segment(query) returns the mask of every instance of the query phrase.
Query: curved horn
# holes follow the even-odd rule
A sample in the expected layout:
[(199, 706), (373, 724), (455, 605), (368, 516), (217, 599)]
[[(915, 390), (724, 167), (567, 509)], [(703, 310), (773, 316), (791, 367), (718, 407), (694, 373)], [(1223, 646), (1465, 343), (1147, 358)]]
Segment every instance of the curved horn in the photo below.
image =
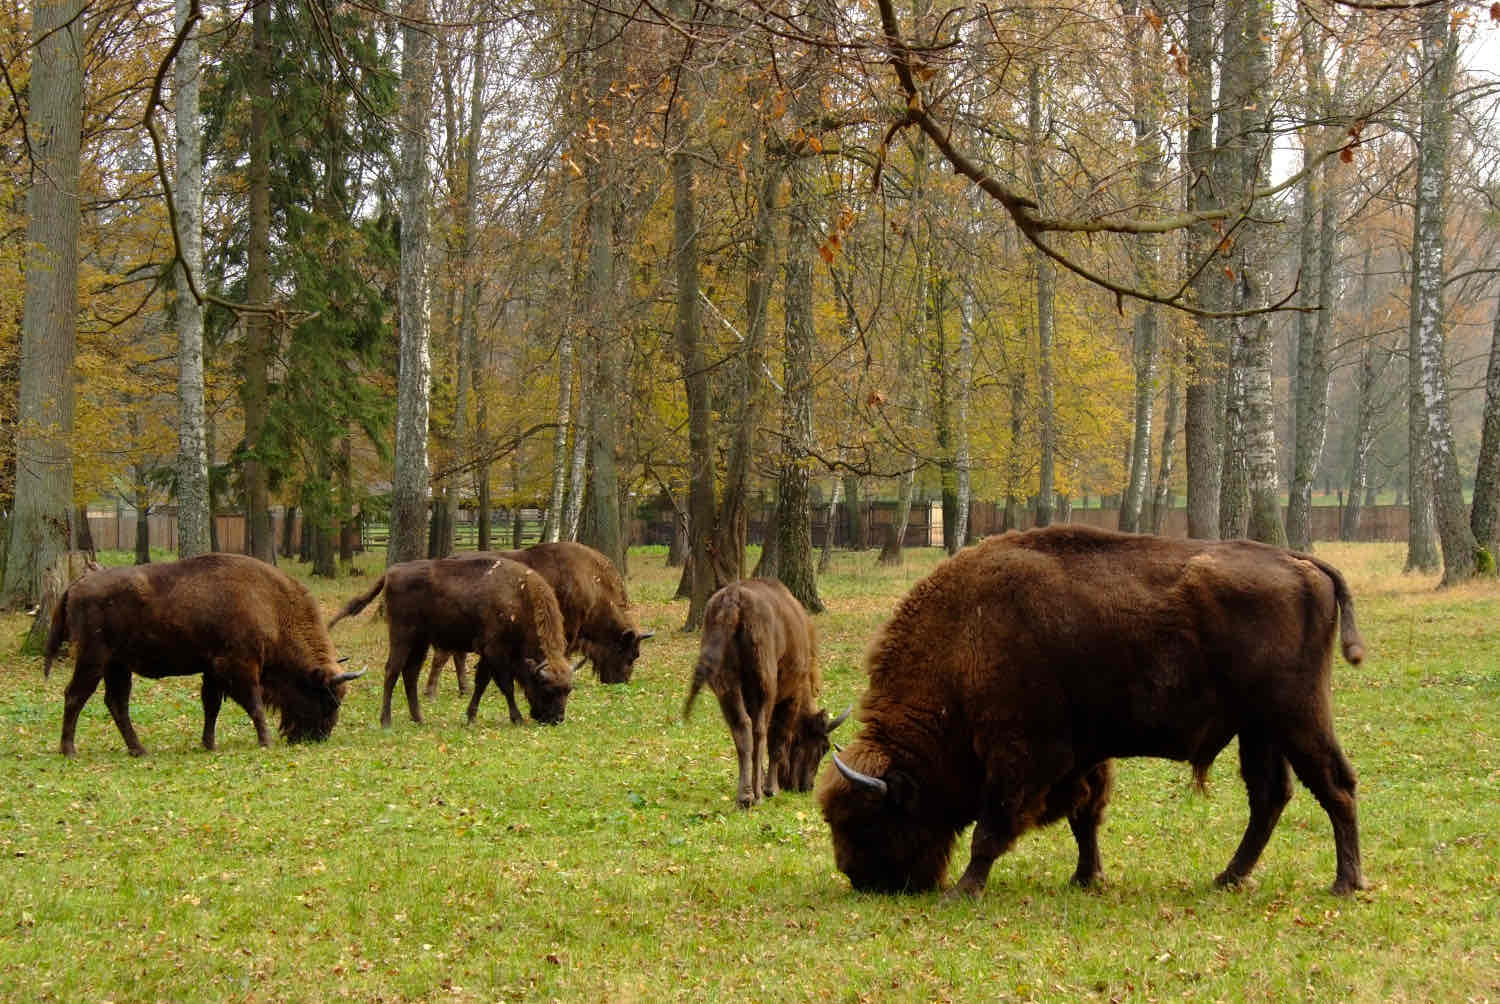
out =
[(636, 634), (638, 640), (645, 640), (654, 637), (656, 631), (647, 631), (643, 632), (637, 629)]
[(852, 703), (845, 711), (836, 718), (830, 721), (826, 727), (825, 734), (830, 734), (848, 719), (853, 709)]
[(331, 684), (345, 683), (356, 679), (364, 675), (367, 671), (367, 667), (357, 671), (347, 671), (340, 674), (331, 681)]
[(875, 791), (882, 795), (888, 794), (889, 789), (887, 783), (882, 779), (865, 774), (854, 769), (845, 764), (835, 752), (832, 756), (834, 765), (843, 776), (854, 785)]
[(580, 657), (571, 667), (571, 672), (576, 674), (581, 668), (587, 660), (587, 655)]
[(342, 664), (349, 661), (350, 656), (346, 655), (347, 656), (340, 657), (336, 659), (336, 663)]

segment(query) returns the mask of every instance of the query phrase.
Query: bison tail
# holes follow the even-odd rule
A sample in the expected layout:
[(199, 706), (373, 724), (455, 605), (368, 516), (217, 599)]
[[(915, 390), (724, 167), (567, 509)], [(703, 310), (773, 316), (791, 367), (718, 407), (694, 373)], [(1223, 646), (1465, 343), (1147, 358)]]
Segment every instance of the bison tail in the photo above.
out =
[(341, 620), (359, 613), (378, 595), (385, 586), (386, 577), (383, 573), (367, 592), (349, 601), (328, 623), (327, 627), (330, 629)]
[(59, 651), (67, 633), (67, 590), (57, 600), (52, 613), (49, 633), (44, 648), (43, 674), (45, 679), (50, 677), (50, 668)]
[(699, 691), (707, 680), (712, 671), (708, 663), (700, 659), (696, 664), (689, 692), (685, 700), (682, 711), (682, 717), (685, 722), (689, 719), (693, 705)]
[(1364, 641), (1357, 627), (1352, 596), (1342, 575), (1337, 568), (1317, 558), (1310, 559), (1329, 577), (1334, 587), (1335, 597), (1340, 613), (1340, 626), (1341, 648), (1343, 656), (1350, 665), (1357, 665), (1362, 661), (1365, 651)]

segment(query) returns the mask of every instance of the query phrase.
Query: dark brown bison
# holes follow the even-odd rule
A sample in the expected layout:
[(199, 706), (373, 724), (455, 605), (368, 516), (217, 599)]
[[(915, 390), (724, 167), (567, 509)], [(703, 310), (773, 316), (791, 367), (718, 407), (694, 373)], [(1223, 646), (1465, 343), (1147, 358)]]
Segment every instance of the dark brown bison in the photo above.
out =
[[(597, 550), (574, 541), (540, 543), (524, 549), (482, 553), (478, 556), (506, 557), (523, 563), (541, 575), (553, 589), (563, 617), (568, 656), (581, 653), (592, 663), (599, 679), (603, 683), (629, 683), (642, 640), (652, 637), (652, 632), (640, 632), (629, 612), (630, 604), (623, 579), (608, 558)], [(461, 694), (468, 692), (463, 649), (452, 650), (436, 645), (424, 692), (429, 699), (436, 696), (441, 670), (451, 657), (454, 663)]]
[(500, 556), (470, 556), (440, 559), (422, 559), (390, 566), (368, 591), (348, 603), (329, 623), (329, 628), (344, 618), (359, 613), (384, 589), (389, 641), (381, 714), (382, 726), (390, 726), (393, 689), (399, 676), (403, 681), (412, 721), (422, 722), (418, 693), (419, 672), (430, 646), (479, 652), (476, 680), (466, 716), (472, 722), (486, 687), (493, 678), (506, 698), (512, 723), (523, 721), (514, 697), (514, 681), (520, 680), (534, 720), (546, 724), (562, 723), (573, 682), (573, 668), (565, 661), (563, 623), (553, 591), (541, 576), (517, 562)]
[(826, 711), (814, 707), (821, 686), (814, 629), (801, 603), (778, 580), (752, 579), (729, 584), (713, 594), (705, 609), (700, 652), (683, 710), (685, 720), (701, 687), (706, 684), (717, 696), (736, 748), (738, 763), (738, 804), (746, 808), (784, 788), (805, 792), (812, 787), (818, 765), (830, 747), (828, 735), (848, 714), (830, 722)]
[(818, 799), (831, 830), (837, 865), (859, 890), (930, 890), (941, 881), (957, 834), (975, 820), (971, 858), (954, 891), (978, 894), (995, 860), (1028, 828), (1067, 818), (1079, 847), (1074, 882), (1087, 886), (1099, 876), (1097, 831), (1111, 788), (1111, 757), (1151, 756), (1187, 761), (1201, 784), (1214, 758), (1236, 735), (1249, 804), (1249, 824), (1218, 884), (1233, 886), (1249, 876), (1292, 793), (1289, 769), (1312, 791), (1332, 822), (1337, 861), (1334, 893), (1363, 889), (1355, 806), (1355, 775), (1334, 737), (1330, 705), (1333, 637), (1341, 621), (1343, 656), (1356, 665), (1364, 655), (1349, 593), (1339, 571), (1317, 558), (1247, 541), (1209, 542), (1126, 535), (1077, 527), (1056, 527), (991, 538), (949, 560), (913, 587), (875, 641), (868, 657), (870, 683), (859, 707), (864, 729), (819, 781)]
[(269, 743), (264, 707), (280, 711), (280, 732), (288, 741), (325, 740), (335, 725), (347, 682), (361, 674), (341, 671), (318, 605), (304, 587), (279, 569), (252, 558), (228, 554), (210, 554), (174, 562), (94, 571), (73, 583), (56, 606), (44, 655), (45, 675), (65, 639), (71, 643), (75, 659), (73, 676), (66, 688), (60, 752), (72, 756), (78, 714), (103, 679), (105, 702), (132, 756), (145, 755), (128, 713), (133, 673), (150, 678), (202, 674), (203, 746), (213, 750), (217, 717), (225, 694), (249, 712), (261, 747)]

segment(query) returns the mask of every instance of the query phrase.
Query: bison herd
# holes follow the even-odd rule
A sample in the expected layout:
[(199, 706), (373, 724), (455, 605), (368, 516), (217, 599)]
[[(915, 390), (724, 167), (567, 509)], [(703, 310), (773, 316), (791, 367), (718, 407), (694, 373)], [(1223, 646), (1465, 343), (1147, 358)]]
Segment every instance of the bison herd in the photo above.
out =
[[(1113, 759), (1145, 755), (1187, 762), (1200, 783), (1218, 754), (1235, 738), (1250, 811), (1246, 831), (1217, 883), (1234, 886), (1250, 875), (1291, 795), (1293, 775), (1311, 791), (1331, 821), (1336, 855), (1335, 894), (1363, 889), (1353, 775), (1333, 732), (1330, 695), (1335, 633), (1351, 665), (1364, 655), (1349, 591), (1339, 571), (1316, 557), (1251, 542), (1174, 540), (1067, 526), (992, 537), (944, 562), (903, 597), (869, 649), (859, 732), (818, 774), (839, 723), (816, 704), (821, 685), (813, 623), (782, 584), (757, 578), (727, 585), (711, 597), (682, 715), (705, 685), (715, 694), (737, 751), (737, 803), (747, 808), (783, 789), (816, 790), (838, 867), (856, 889), (915, 893), (940, 886), (958, 835), (973, 823), (969, 862), (951, 892), (978, 895), (996, 858), (1029, 828), (1066, 819), (1078, 846), (1074, 883), (1089, 887), (1100, 877), (1098, 829), (1111, 793)], [(523, 720), (513, 692), (519, 682), (534, 721), (561, 724), (577, 670), (588, 660), (603, 683), (628, 683), (643, 641), (618, 570), (596, 550), (567, 542), (394, 565), (326, 624), (309, 591), (282, 571), (247, 557), (213, 554), (166, 564), (94, 571), (71, 585), (56, 607), (45, 649), (44, 674), (66, 640), (76, 662), (65, 695), (60, 752), (72, 756), (77, 716), (102, 679), (106, 705), (133, 756), (145, 753), (128, 715), (132, 676), (202, 675), (203, 746), (213, 750), (216, 717), (225, 694), (247, 711), (263, 746), (270, 742), (264, 709), (276, 709), (287, 741), (327, 739), (336, 722), (347, 684), (361, 674), (342, 670), (328, 630), (383, 595), (389, 640), (380, 721), (389, 726), (395, 683), (402, 682), (411, 719), (421, 722), (420, 670), (432, 650), (428, 697), (450, 658), (465, 691), (464, 656), (476, 656), (469, 721), (491, 681), (504, 693), (512, 723)]]

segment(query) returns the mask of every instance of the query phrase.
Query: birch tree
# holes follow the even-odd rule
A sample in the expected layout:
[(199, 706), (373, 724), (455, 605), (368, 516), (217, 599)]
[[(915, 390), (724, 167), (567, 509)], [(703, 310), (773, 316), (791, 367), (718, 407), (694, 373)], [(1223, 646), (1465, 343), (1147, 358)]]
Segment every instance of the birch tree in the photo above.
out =
[(428, 33), (426, 0), (407, 0), (402, 11), (402, 76), (399, 120), (401, 125), (399, 194), (402, 229), (399, 287), (400, 342), (395, 461), (390, 532), (387, 565), (423, 557), (426, 548), (429, 474), (428, 453), (430, 358), (428, 247), (430, 176), (427, 147), (433, 80), (432, 41)]
[(189, 276), (202, 277), (202, 131), (199, 113), (200, 46), (198, 24), (188, 25), (193, 11), (193, 0), (176, 0), (175, 29), (184, 35), (173, 69), (176, 148), (176, 209), (182, 260), (175, 271), (175, 304), (178, 335), (178, 386), (179, 408), (177, 471), (178, 531), (178, 555), (182, 559), (210, 551), (208, 477), (205, 431), (203, 309), (190, 284)]

